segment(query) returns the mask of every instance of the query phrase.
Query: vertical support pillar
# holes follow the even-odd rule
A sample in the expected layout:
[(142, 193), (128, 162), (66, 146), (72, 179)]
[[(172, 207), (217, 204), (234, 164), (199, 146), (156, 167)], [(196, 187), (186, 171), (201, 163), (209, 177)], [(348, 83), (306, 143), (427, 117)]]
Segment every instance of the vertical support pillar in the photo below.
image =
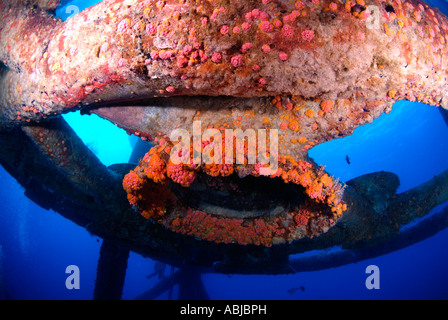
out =
[(112, 241), (104, 238), (100, 251), (100, 257), (98, 262), (96, 279), (93, 300), (120, 300), (121, 298), (124, 284), (129, 254), (129, 250), (117, 245)]
[(178, 300), (209, 300), (210, 298), (207, 292), (201, 277), (201, 273), (198, 269), (193, 266), (184, 266), (179, 272), (181, 276), (179, 278), (179, 295)]

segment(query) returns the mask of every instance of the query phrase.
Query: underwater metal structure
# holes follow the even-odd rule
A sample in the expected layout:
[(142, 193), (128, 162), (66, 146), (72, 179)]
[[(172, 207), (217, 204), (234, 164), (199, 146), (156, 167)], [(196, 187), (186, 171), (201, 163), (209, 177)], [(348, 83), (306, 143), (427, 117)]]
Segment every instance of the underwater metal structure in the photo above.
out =
[[(96, 298), (120, 298), (129, 250), (178, 266), (197, 265), (205, 272), (242, 273), (289, 273), (344, 264), (386, 253), (428, 236), (448, 226), (447, 209), (400, 233), (401, 228), (448, 200), (448, 170), (412, 190), (396, 195), (399, 181), (394, 173), (380, 172), (356, 178), (343, 184), (307, 159), (308, 150), (326, 141), (351, 134), (357, 126), (370, 122), (384, 112), (389, 112), (395, 100), (406, 99), (447, 108), (448, 18), (420, 0), (271, 1), (105, 0), (64, 22), (54, 17), (53, 12), (60, 1), (38, 0), (0, 0), (0, 163), (24, 187), (29, 198), (44, 208), (54, 210), (104, 239), (98, 270)], [(169, 136), (174, 129), (191, 129), (195, 121), (224, 135), (225, 130), (278, 130), (278, 170), (269, 174), (261, 173), (266, 164), (249, 162), (249, 150), (242, 147), (243, 162), (238, 164), (174, 163), (170, 156), (176, 144)], [(76, 110), (99, 115), (156, 146), (137, 163), (105, 167), (66, 124), (60, 115)], [(290, 258), (295, 254), (342, 245), (340, 253), (308, 258)], [(190, 153), (203, 152), (216, 141), (205, 138)], [(121, 265), (119, 269), (109, 269), (110, 264)], [(105, 288), (113, 282), (117, 288)]]

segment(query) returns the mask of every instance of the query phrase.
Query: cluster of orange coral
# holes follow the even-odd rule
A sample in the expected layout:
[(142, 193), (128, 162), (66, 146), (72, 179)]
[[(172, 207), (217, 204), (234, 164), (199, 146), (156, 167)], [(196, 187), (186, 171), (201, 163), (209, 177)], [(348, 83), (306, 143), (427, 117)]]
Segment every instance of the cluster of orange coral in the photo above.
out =
[(158, 183), (162, 182), (166, 180), (166, 163), (162, 160), (158, 154), (154, 153), (151, 156), (151, 152), (150, 150), (150, 155), (148, 163), (144, 170), (147, 177), (151, 179), (156, 183)]
[(143, 172), (137, 168), (125, 176), (123, 182), (123, 186), (127, 194), (127, 198), (132, 205), (139, 208), (142, 216), (148, 219), (151, 218), (161, 218), (166, 212), (166, 208), (168, 203), (175, 201), (175, 197), (170, 192), (164, 184), (157, 184), (146, 178)]
[(268, 246), (272, 245), (272, 232), (261, 219), (255, 219), (246, 224), (244, 219), (236, 219), (217, 217), (198, 210), (192, 210), (183, 217), (178, 217), (173, 220), (171, 226), (173, 231), (184, 234), (189, 235), (209, 241), (220, 243), (237, 243), (241, 245), (251, 244)]
[[(335, 183), (332, 178), (321, 169), (317, 170), (314, 169), (313, 165), (306, 161), (300, 160), (296, 160), (293, 158), (288, 156), (286, 157), (281, 157), (279, 160), (287, 170), (280, 167), (275, 174), (271, 175), (271, 178), (276, 177), (281, 177), (286, 184), (291, 182), (303, 186), (307, 195), (312, 199), (322, 203), (326, 203), (336, 215), (341, 215), (347, 208), (346, 204), (341, 201), (342, 191), (342, 187), (339, 183)], [(255, 171), (254, 174), (258, 176), (259, 172)]]
[(229, 176), (234, 173), (234, 168), (233, 164), (206, 164), (204, 167), (204, 172), (211, 176), (216, 177), (220, 176), (224, 177)]
[[(189, 187), (201, 171), (212, 177), (226, 177), (234, 173), (237, 168), (236, 164), (204, 164), (200, 165), (184, 164), (174, 164), (168, 157), (172, 149), (170, 145), (166, 143), (153, 148), (144, 158), (139, 166), (125, 177), (123, 184), (131, 204), (137, 207), (145, 218), (153, 218), (165, 226), (176, 232), (197, 237), (206, 240), (221, 243), (237, 243), (243, 245), (251, 244), (269, 246), (276, 242), (295, 240), (300, 227), (302, 236), (306, 231), (307, 225), (315, 218), (320, 215), (326, 215), (328, 219), (323, 223), (327, 228), (348, 207), (341, 201), (343, 187), (321, 169), (317, 169), (309, 162), (286, 156), (279, 159), (280, 167), (269, 177), (274, 178), (280, 177), (285, 183), (292, 183), (302, 186), (309, 198), (303, 207), (293, 208), (288, 212), (276, 217), (272, 217), (268, 215), (249, 219), (237, 219), (211, 215), (198, 210), (186, 209), (182, 205), (170, 191), (167, 183), (168, 179), (185, 187)], [(261, 165), (255, 165), (251, 174), (259, 177)], [(167, 207), (174, 208), (183, 208), (166, 214)], [(205, 148), (209, 144), (203, 143), (201, 149)]]
[(139, 199), (138, 195), (137, 197), (137, 192), (142, 188), (145, 182), (142, 178), (141, 179), (135, 170), (133, 170), (125, 176), (123, 182), (123, 186), (127, 194), (128, 201), (134, 206), (137, 206)]
[(249, 245), (247, 244), (261, 245), (269, 247), (277, 242), (282, 243), (288, 239), (293, 239), (293, 233), (302, 227), (306, 227), (312, 217), (316, 216), (316, 212), (312, 212), (302, 208), (290, 213), (289, 221), (286, 225), (281, 217), (267, 218), (240, 219), (219, 217), (211, 215), (199, 210), (190, 210), (183, 216), (178, 216), (171, 221), (170, 229), (175, 232), (192, 236), (217, 243), (236, 243), (240, 245)]

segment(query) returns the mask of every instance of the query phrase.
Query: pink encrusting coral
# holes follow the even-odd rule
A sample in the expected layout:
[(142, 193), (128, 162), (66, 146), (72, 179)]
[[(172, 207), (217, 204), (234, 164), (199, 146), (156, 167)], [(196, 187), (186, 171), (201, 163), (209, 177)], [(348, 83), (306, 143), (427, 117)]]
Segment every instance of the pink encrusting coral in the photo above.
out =
[(117, 32), (121, 34), (128, 30), (130, 27), (130, 20), (128, 19), (124, 19), (119, 23), (117, 28)]
[(303, 40), (310, 42), (314, 37), (314, 31), (310, 30), (304, 30), (301, 34)]
[(155, 27), (152, 23), (150, 23), (146, 25), (146, 31), (148, 35), (154, 35), (157, 31), (156, 25)]
[(212, 55), (212, 56), (211, 60), (215, 63), (221, 63), (222, 59), (222, 54), (218, 52), (214, 52)]
[(244, 53), (248, 52), (253, 46), (253, 44), (249, 42), (245, 43), (244, 43), (241, 48), (241, 52)]
[(243, 65), (243, 56), (241, 55), (236, 55), (231, 58), (231, 63), (235, 68), (239, 67)]
[(229, 31), (229, 27), (226, 25), (225, 25), (221, 27), (220, 32), (223, 36), (224, 35), (228, 33)]
[(270, 46), (266, 44), (261, 47), (261, 48), (264, 54), (265, 53), (269, 53), (271, 50)]
[[(378, 75), (384, 67), (389, 75), (405, 72), (396, 66), (406, 65), (406, 74), (394, 78), (392, 90), (397, 92), (393, 99), (406, 99), (441, 105), (447, 101), (443, 84), (446, 71), (448, 32), (446, 17), (427, 5), (414, 0), (402, 1), (393, 0), (386, 6), (379, 6), (381, 21), (377, 28), (370, 28), (368, 6), (377, 3), (373, 1), (346, 1), (342, 4), (332, 0), (282, 2), (276, 1), (231, 2), (186, 1), (144, 1), (130, 0), (126, 6), (122, 2), (102, 3), (74, 17), (76, 23), (60, 23), (42, 13), (42, 23), (49, 27), (40, 33), (37, 41), (25, 36), (26, 26), (38, 22), (24, 12), (30, 8), (17, 9), (8, 1), (3, 5), (8, 12), (1, 13), (2, 44), (0, 54), (6, 65), (21, 65), (20, 69), (33, 74), (32, 78), (45, 74), (47, 84), (36, 89), (16, 83), (17, 79), (13, 77), (7, 96), (14, 100), (14, 110), (8, 113), (9, 120), (22, 122), (38, 116), (17, 117), (17, 113), (23, 105), (34, 105), (47, 116), (61, 113), (84, 103), (114, 101), (118, 98), (111, 96), (123, 82), (135, 98), (161, 95), (208, 95), (215, 96), (224, 90), (226, 95), (263, 96), (288, 94), (325, 100), (345, 96), (344, 92), (351, 91), (352, 101), (361, 96), (368, 98), (357, 99), (370, 104), (386, 100), (389, 80)], [(104, 82), (108, 79), (121, 79), (107, 83), (106, 90), (85, 92), (83, 86), (88, 86), (93, 79)], [(32, 41), (40, 44), (49, 43), (48, 51), (39, 47), (39, 59), (33, 58)], [(304, 59), (308, 62), (300, 67), (301, 72), (286, 76), (287, 71)], [(253, 86), (259, 77), (272, 79), (269, 86)], [(357, 81), (357, 74), (369, 74), (355, 90), (351, 84)], [(349, 70), (337, 82), (330, 71)], [(394, 46), (399, 54), (390, 55), (377, 51)], [(325, 91), (327, 87), (333, 89), (324, 97), (314, 96)], [(440, 70), (424, 76), (419, 71), (426, 70)], [(360, 59), (349, 68), (348, 63), (356, 56)], [(249, 50), (240, 47), (247, 42), (254, 46)], [(89, 45), (89, 50), (81, 50), (80, 42)], [(415, 52), (426, 57), (424, 66)], [(214, 52), (219, 52), (223, 57), (211, 59)], [(20, 39), (21, 45), (16, 46), (10, 39)], [(249, 72), (254, 64), (260, 67), (256, 72)], [(25, 23), (15, 23), (15, 15)], [(306, 72), (306, 66), (312, 67), (314, 72)], [(166, 87), (174, 87), (175, 91), (166, 91)], [(311, 51), (314, 59), (306, 60)], [(160, 82), (151, 80), (162, 75)], [(72, 29), (75, 25), (82, 26), (80, 30)], [(433, 89), (418, 92), (429, 86)], [(75, 36), (82, 29), (82, 37)], [(51, 41), (40, 39), (46, 35)], [(379, 78), (380, 85), (372, 85)], [(220, 68), (213, 67), (219, 61)], [(345, 68), (333, 64), (345, 64)], [(374, 45), (388, 42), (384, 46)], [(220, 87), (225, 82), (227, 88)]]
[(287, 38), (293, 38), (294, 34), (294, 30), (290, 25), (286, 24), (282, 26), (282, 32), (283, 36), (285, 36)]
[(272, 25), (273, 24), (267, 21), (263, 21), (260, 25), (260, 29), (264, 32), (266, 33), (270, 33), (274, 30), (274, 26)]
[(287, 60), (288, 54), (282, 51), (279, 53), (279, 59), (283, 61)]
[(193, 170), (187, 166), (182, 164), (177, 164), (168, 163), (167, 167), (167, 177), (174, 181), (175, 182), (185, 187), (186, 187), (190, 186), (193, 181), (195, 180), (197, 173)]

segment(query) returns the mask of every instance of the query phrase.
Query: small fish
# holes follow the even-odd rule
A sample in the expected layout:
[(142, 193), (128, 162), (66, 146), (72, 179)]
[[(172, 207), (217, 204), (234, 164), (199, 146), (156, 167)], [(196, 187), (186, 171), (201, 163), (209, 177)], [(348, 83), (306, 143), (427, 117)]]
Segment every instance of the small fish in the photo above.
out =
[(288, 294), (292, 295), (298, 291), (300, 289), (297, 287), (293, 288), (292, 288), (287, 291)]
[(346, 158), (345, 158), (348, 165), (350, 165), (351, 164), (350, 159), (348, 155), (346, 155)]
[(305, 291), (305, 287), (301, 285), (302, 286), (292, 288), (287, 291), (287, 293), (291, 295), (295, 294), (298, 290), (301, 290), (302, 292)]

